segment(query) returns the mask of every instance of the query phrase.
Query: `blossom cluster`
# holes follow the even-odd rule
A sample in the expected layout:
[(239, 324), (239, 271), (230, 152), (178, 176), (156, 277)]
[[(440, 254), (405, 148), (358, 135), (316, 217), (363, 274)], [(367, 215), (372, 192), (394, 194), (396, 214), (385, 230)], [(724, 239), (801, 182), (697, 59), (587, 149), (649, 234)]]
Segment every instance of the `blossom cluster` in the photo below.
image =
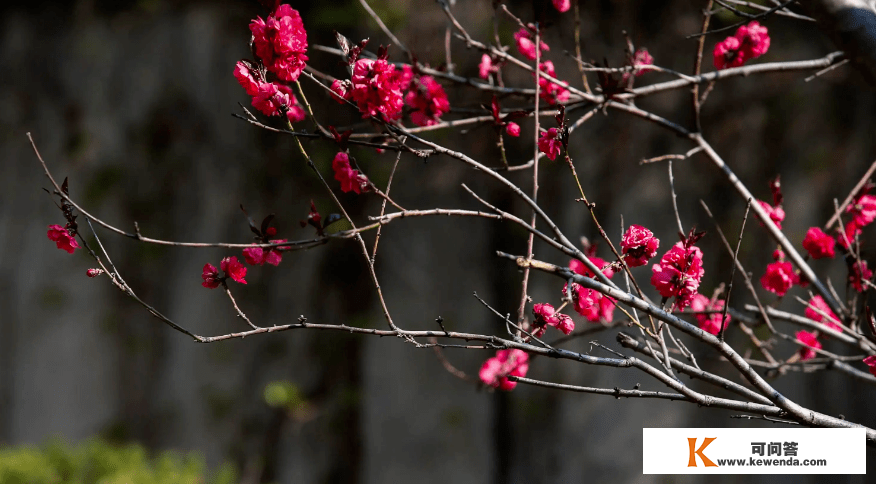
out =
[(282, 4), (264, 21), (260, 16), (251, 22), (250, 27), (253, 37), (253, 43), (255, 52), (266, 68), (276, 75), (278, 79), (285, 81), (294, 81), (298, 79), (308, 59), (306, 54), (307, 46), (307, 35), (300, 14), (287, 4)]
[(432, 76), (416, 75), (411, 65), (404, 65), (398, 70), (394, 64), (387, 61), (385, 49), (381, 49), (378, 59), (356, 59), (352, 65), (352, 75), (350, 80), (336, 79), (330, 86), (335, 98), (340, 103), (347, 101), (355, 102), (363, 117), (381, 116), (388, 121), (400, 120), (405, 104), (412, 109), (410, 116), (412, 122), (419, 126), (429, 126), (437, 124), (441, 116), (450, 110), (449, 100), (444, 89)]
[(352, 191), (359, 194), (367, 190), (370, 183), (366, 176), (362, 174), (357, 170), (352, 168), (350, 162), (349, 155), (344, 152), (338, 152), (332, 163), (332, 167), (335, 179), (340, 182), (342, 191), (346, 193)]
[(55, 224), (56, 225), (50, 225), (47, 234), (48, 238), (56, 243), (58, 249), (64, 250), (69, 253), (73, 253), (75, 249), (80, 247), (77, 241), (71, 232), (63, 226)]
[(651, 231), (644, 227), (637, 225), (631, 225), (623, 236), (621, 244), (624, 260), (629, 267), (636, 267), (645, 265), (651, 258), (655, 256), (659, 245), (659, 239), (656, 238)]
[(556, 328), (568, 336), (574, 329), (574, 323), (572, 318), (567, 315), (556, 312), (552, 305), (545, 303), (538, 303), (533, 306), (533, 312), (535, 316), (534, 326), (535, 330), (531, 333), (538, 338), (544, 334), (547, 326), (551, 326)]
[(786, 215), (781, 205), (771, 205), (767, 202), (760, 200), (757, 201), (770, 218), (772, 222), (776, 225), (779, 230), (783, 229), (781, 224), (784, 220)]
[(835, 256), (835, 239), (825, 233), (818, 227), (811, 227), (807, 232), (802, 244), (804, 248), (814, 260), (827, 257), (832, 258)]
[(629, 64), (633, 67), (633, 73), (626, 72), (622, 75), (621, 82), (623, 84), (627, 84), (632, 76), (638, 77), (653, 69), (648, 67), (649, 66), (653, 65), (654, 59), (647, 49), (637, 49), (633, 54)]
[(783, 251), (778, 250), (774, 252), (775, 262), (768, 265), (765, 272), (760, 281), (762, 286), (767, 290), (779, 296), (784, 296), (793, 285), (802, 283), (799, 275), (795, 272), (791, 263), (785, 260)]
[[(863, 194), (847, 207), (846, 212), (852, 216), (843, 229), (838, 231), (836, 237), (831, 236), (818, 227), (809, 227), (801, 245), (812, 259), (835, 258), (837, 242), (843, 248), (848, 250), (852, 241), (860, 234), (862, 228), (876, 220), (876, 196)], [(775, 262), (768, 265), (764, 274), (761, 278), (761, 284), (767, 290), (783, 297), (794, 284), (806, 285), (806, 281), (793, 268), (790, 262), (786, 261), (782, 250), (777, 250), (774, 254)], [(873, 274), (865, 261), (850, 261), (848, 281), (858, 293), (864, 290), (865, 280), (869, 280)], [(763, 201), (757, 201), (780, 229), (785, 216), (780, 204), (771, 205)]]
[(701, 329), (713, 335), (718, 335), (722, 328), (726, 328), (729, 323), (731, 318), (729, 314), (723, 317), (723, 325), (722, 322), (722, 312), (716, 311), (723, 311), (725, 304), (725, 300), (712, 300), (701, 294), (697, 294), (691, 301), (690, 307), (692, 311), (699, 313), (695, 315)]
[[(234, 76), (252, 99), (252, 105), (262, 113), (268, 116), (285, 115), (290, 122), (298, 122), (305, 118), (304, 110), (300, 107), (294, 94), (285, 82), (296, 81), (304, 68), (307, 60), (307, 35), (300, 14), (287, 4), (281, 4), (265, 21), (259, 16), (249, 24), (252, 34), (253, 49), (258, 60), (258, 64), (243, 60), (235, 65)], [(274, 76), (277, 81), (268, 81), (268, 73)]]
[(698, 293), (698, 289), (705, 270), (702, 264), (703, 252), (697, 247), (685, 242), (678, 242), (668, 251), (664, 254), (659, 263), (653, 265), (651, 282), (663, 298), (675, 297), (674, 307), (682, 310), (691, 304)]
[(450, 110), (449, 102), (446, 94), (442, 86), (431, 76), (420, 76), (416, 81), (411, 84), (411, 88), (405, 96), (405, 101), (408, 106), (414, 109), (410, 116), (412, 122), (418, 126), (431, 126), (437, 124), (441, 116)]
[(535, 60), (544, 52), (550, 50), (549, 46), (541, 40), (539, 40), (539, 48), (540, 52), (537, 54), (535, 40), (532, 33), (535, 29), (533, 25), (528, 28), (522, 28), (513, 34), (518, 50), (523, 56), (530, 60)]
[(483, 54), (481, 60), (479, 64), (479, 77), (483, 79), (489, 79), (490, 74), (497, 74), (499, 69), (499, 65), (491, 56), (487, 54)]
[(870, 373), (876, 376), (876, 355), (872, 355), (864, 358), (863, 361), (869, 368)]
[(563, 146), (561, 137), (562, 131), (557, 128), (549, 128), (549, 129), (541, 132), (538, 144), (539, 151), (553, 161), (562, 151)]
[[(247, 268), (237, 260), (237, 257), (233, 256), (224, 258), (220, 263), (220, 269), (208, 263), (204, 265), (202, 272), (203, 286), (207, 288), (216, 288), (223, 283), (229, 278), (241, 284), (247, 284), (244, 278), (247, 272)], [(219, 269), (223, 270), (224, 276), (219, 275)]]
[[(244, 248), (242, 252), (245, 262), (252, 266), (261, 266), (267, 263), (277, 267), (282, 260), (283, 256), (282, 252), (289, 249), (285, 246), (260, 247), (260, 244), (281, 244), (286, 243), (288, 239), (274, 239), (278, 230), (270, 225), (274, 218), (273, 214), (267, 216), (258, 227), (254, 221), (243, 210), (249, 220), (250, 228), (256, 235), (254, 244), (250, 247)], [(202, 286), (212, 289), (225, 284), (228, 279), (243, 284), (247, 284), (245, 277), (247, 273), (247, 267), (235, 256), (223, 258), (218, 269), (210, 263), (205, 264), (202, 270)], [(220, 276), (220, 269), (225, 274)]]
[[(615, 304), (614, 299), (593, 289), (586, 288), (573, 282), (571, 290), (575, 311), (589, 321), (595, 323), (612, 321)], [(614, 274), (614, 268), (604, 260), (595, 256), (588, 256), (588, 258), (606, 277), (611, 278)], [(577, 259), (571, 259), (569, 265), (571, 270), (580, 275), (593, 278), (594, 274), (584, 263)], [(564, 287), (564, 295), (569, 288)]]
[(387, 121), (394, 121), (399, 119), (404, 105), (403, 90), (410, 81), (413, 74), (409, 67), (401, 71), (397, 71), (394, 65), (387, 61), (385, 57), (376, 59), (357, 59), (352, 65), (352, 78), (348, 81), (335, 80), (330, 88), (337, 95), (339, 102), (344, 102), (340, 99), (350, 100), (356, 103), (361, 113), (363, 118), (382, 115)]
[(846, 224), (844, 232), (839, 234), (838, 239), (841, 246), (848, 249), (857, 235), (861, 232), (861, 229), (870, 224), (876, 219), (876, 196), (865, 194), (859, 197), (851, 204), (846, 208), (846, 213), (851, 215), (851, 220)]
[(832, 329), (838, 332), (842, 332), (839, 319), (820, 295), (817, 295), (812, 297), (805, 311), (805, 316), (815, 321), (819, 322)]
[(508, 391), (513, 390), (518, 383), (510, 381), (507, 377), (512, 376), (525, 377), (528, 371), (529, 365), (529, 355), (524, 351), (517, 349), (508, 349), (504, 350), (498, 350), (495, 356), (487, 360), (482, 366), (479, 372), (479, 378), (485, 384), (501, 390)]
[(559, 12), (564, 13), (568, 11), (571, 7), (571, 0), (551, 0), (554, 6)]
[[(270, 264), (274, 266), (278, 266), (282, 260), (282, 255), (283, 247), (273, 247), (265, 248), (254, 246), (243, 250), (244, 257), (248, 265), (263, 265), (266, 263)], [(287, 242), (287, 239), (272, 239), (267, 242), (274, 244), (278, 244)]]
[(713, 52), (713, 60), (716, 69), (720, 70), (728, 68), (741, 66), (749, 60), (759, 57), (767, 52), (770, 46), (770, 39), (767, 28), (756, 21), (752, 21), (745, 25), (739, 27), (734, 35), (727, 38), (716, 45)]
[[(563, 86), (540, 76), (538, 80), (540, 88), (539, 94), (541, 98), (551, 105), (568, 101), (570, 95), (568, 90)], [(545, 61), (538, 66), (540, 71), (552, 77), (556, 77), (555, 67), (552, 61)]]
[(817, 354), (815, 350), (823, 348), (821, 344), (817, 339), (817, 332), (810, 332), (801, 330), (796, 332), (795, 336), (797, 340), (805, 345), (800, 348), (799, 353), (801, 360), (806, 360), (814, 358)]

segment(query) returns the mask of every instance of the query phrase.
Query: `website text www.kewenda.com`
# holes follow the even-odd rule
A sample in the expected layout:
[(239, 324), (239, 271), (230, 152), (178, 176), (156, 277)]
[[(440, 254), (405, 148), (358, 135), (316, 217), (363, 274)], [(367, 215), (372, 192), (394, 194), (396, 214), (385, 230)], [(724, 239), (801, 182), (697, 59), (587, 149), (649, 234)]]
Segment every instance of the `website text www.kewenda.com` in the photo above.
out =
[(719, 466), (827, 466), (827, 459), (756, 459), (751, 457), (747, 459), (716, 459)]

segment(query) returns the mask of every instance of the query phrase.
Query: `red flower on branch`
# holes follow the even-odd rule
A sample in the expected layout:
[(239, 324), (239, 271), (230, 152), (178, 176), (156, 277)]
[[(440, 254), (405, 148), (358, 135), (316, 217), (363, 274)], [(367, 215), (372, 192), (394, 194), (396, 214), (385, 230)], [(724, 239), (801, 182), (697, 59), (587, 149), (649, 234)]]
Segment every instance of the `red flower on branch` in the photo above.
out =
[(560, 13), (564, 13), (568, 11), (571, 7), (571, 0), (553, 0), (553, 5)]
[[(613, 299), (595, 290), (586, 288), (573, 282), (572, 289), (572, 296), (576, 312), (591, 322), (611, 321), (613, 317), (614, 306)], [(578, 274), (593, 278), (594, 274), (584, 263), (577, 259), (572, 259), (569, 263), (569, 268)], [(611, 278), (614, 273), (612, 266), (602, 259), (594, 256), (587, 257), (607, 277)], [(564, 295), (568, 289), (564, 287), (563, 291)]]
[(571, 333), (574, 329), (574, 321), (567, 315), (556, 312), (552, 305), (545, 303), (538, 303), (533, 306), (533, 312), (535, 316), (534, 325), (535, 329), (532, 333), (534, 336), (539, 337), (544, 334), (547, 326), (555, 327), (567, 335)]
[(92, 278), (97, 277), (105, 272), (103, 269), (97, 268), (91, 268), (86, 271), (86, 275), (90, 278)]
[(287, 4), (280, 5), (265, 21), (258, 17), (250, 23), (250, 29), (253, 35), (253, 41), (255, 52), (267, 69), (273, 73), (280, 79), (286, 81), (293, 81), (297, 80), (308, 59), (306, 54), (307, 46), (307, 35), (299, 13)]
[(638, 77), (650, 70), (646, 67), (654, 64), (654, 60), (648, 50), (643, 48), (636, 50), (633, 56), (633, 60), (632, 64), (635, 69), (635, 76)]
[(788, 290), (795, 284), (799, 283), (799, 277), (795, 274), (791, 262), (782, 261), (778, 261), (768, 265), (765, 273), (760, 280), (763, 287), (767, 290), (776, 294), (781, 297), (785, 295)]
[(818, 334), (801, 330), (795, 333), (796, 339), (810, 347), (801, 347), (799, 351), (800, 359), (804, 361), (816, 357), (817, 353), (811, 348), (820, 349), (823, 347), (817, 339), (817, 335)]
[(868, 269), (866, 261), (862, 261), (858, 262), (854, 262), (850, 267), (848, 279), (856, 291), (860, 293), (864, 291), (864, 282), (865, 280), (869, 281), (873, 275), (872, 271)]
[(257, 80), (253, 74), (253, 70), (249, 63), (249, 62), (241, 60), (236, 63), (234, 73), (235, 78), (237, 79), (239, 83), (245, 90), (248, 95), (252, 97), (256, 96), (259, 92), (259, 87), (261, 83)]
[(259, 87), (259, 92), (253, 98), (252, 105), (261, 112), (266, 115), (271, 116), (282, 115), (284, 110), (286, 116), (290, 122), (298, 122), (305, 119), (305, 112), (299, 105), (296, 97), (289, 87), (281, 84), (271, 83), (262, 83)]
[(225, 276), (241, 284), (247, 284), (244, 278), (247, 272), (247, 268), (237, 260), (238, 259), (234, 256), (223, 258), (220, 264), (220, 269), (227, 275)]
[(218, 269), (214, 266), (208, 263), (203, 267), (202, 274), (203, 281), (201, 286), (208, 288), (215, 288), (219, 286), (223, 279), (219, 276)]
[(351, 167), (348, 154), (340, 151), (335, 157), (332, 163), (332, 167), (334, 172), (334, 178), (341, 183), (341, 188), (344, 193), (352, 191), (358, 194), (368, 190), (369, 182), (367, 177)]
[(229, 278), (241, 284), (247, 284), (244, 278), (247, 272), (247, 268), (237, 260), (235, 256), (223, 258), (220, 264), (220, 269), (224, 272), (224, 276), (219, 276), (219, 269), (208, 263), (204, 265), (202, 272), (202, 286), (209, 288), (215, 288), (222, 284)]
[[(600, 268), (600, 270), (606, 277), (611, 278), (614, 273), (612, 266), (603, 259), (595, 256), (588, 256), (588, 258), (596, 267)], [(584, 263), (577, 259), (571, 259), (569, 263), (569, 268), (578, 274), (588, 277), (594, 277), (594, 274)]]
[(349, 99), (355, 102), (364, 118), (381, 114), (389, 121), (394, 121), (400, 118), (404, 102), (402, 92), (406, 87), (404, 76), (398, 74), (394, 65), (389, 63), (385, 58), (374, 59), (359, 59), (354, 63), (351, 81), (351, 88), (347, 94)]
[(489, 359), (483, 364), (479, 372), (480, 380), (485, 384), (506, 391), (512, 390), (516, 387), (517, 383), (508, 380), (507, 376), (514, 376), (523, 377), (527, 374), (529, 365), (528, 363), (529, 357), (527, 353), (518, 349), (497, 350), (496, 356)]
[(837, 230), (837, 235), (836, 239), (841, 246), (848, 250), (855, 240), (856, 236), (861, 233), (861, 228), (853, 221), (849, 221), (843, 230)]
[[(513, 34), (519, 51), (523, 56), (530, 60), (536, 60), (537, 56), (535, 43), (533, 37), (532, 31), (527, 28), (522, 28)], [(548, 45), (541, 40), (539, 44), (541, 52), (548, 51), (550, 50)]]
[(611, 322), (613, 318), (614, 304), (614, 299), (595, 290), (586, 288), (577, 284), (573, 284), (573, 296), (576, 312), (582, 316), (590, 322), (596, 323), (605, 322)]
[(655, 238), (652, 232), (646, 228), (638, 225), (631, 225), (623, 236), (621, 243), (622, 251), (625, 261), (629, 267), (638, 267), (646, 264), (650, 258), (655, 257), (659, 244), (659, 239)]
[(651, 283), (664, 298), (676, 297), (675, 307), (682, 310), (690, 305), (697, 293), (700, 282), (704, 273), (702, 263), (703, 253), (698, 247), (691, 245), (687, 246), (682, 242), (678, 242), (668, 251), (664, 255), (659, 263), (653, 265)]
[[(785, 213), (782, 207), (778, 205), (776, 206), (771, 205), (766, 202), (758, 200), (757, 203), (759, 203), (763, 209), (768, 215), (770, 218), (781, 231), (782, 228), (781, 223), (785, 217)], [(763, 226), (763, 223), (760, 224)]]
[(417, 81), (411, 84), (412, 88), (406, 95), (405, 100), (408, 106), (414, 109), (410, 116), (412, 122), (418, 126), (431, 126), (437, 124), (441, 116), (449, 111), (450, 107), (446, 93), (441, 85), (431, 76), (420, 76)]
[(852, 214), (852, 219), (851, 223), (854, 223), (857, 228), (862, 228), (871, 223), (876, 219), (876, 196), (864, 194), (847, 207), (846, 212)]
[(876, 376), (876, 356), (872, 355), (864, 358), (863, 361), (866, 365), (868, 365), (870, 373)]
[(483, 54), (479, 66), (479, 77), (483, 79), (488, 79), (490, 74), (498, 73), (499, 65), (493, 61), (492, 57), (487, 54)]
[(654, 60), (647, 49), (642, 48), (635, 51), (635, 52), (629, 62), (633, 68), (633, 74), (626, 72), (622, 75), (621, 84), (627, 84), (631, 76), (632, 75), (638, 77), (654, 69), (647, 66), (653, 66)]
[(345, 100), (350, 100), (351, 96), (352, 86), (350, 82), (345, 80), (335, 79), (332, 83), (330, 87), (332, 92), (332, 96), (338, 103), (343, 104)]
[(260, 78), (261, 74), (256, 71), (245, 61), (239, 61), (236, 65), (234, 74), (238, 81), (252, 99), (252, 105), (266, 116), (279, 116), (285, 114), (290, 122), (299, 122), (305, 118), (305, 113), (298, 103), (297, 98), (289, 87), (283, 84), (265, 82)]
[(839, 324), (840, 320), (830, 308), (820, 295), (816, 295), (810, 300), (805, 312), (806, 317), (823, 324), (830, 328), (842, 333), (842, 328)]
[(739, 67), (749, 60), (759, 57), (767, 52), (770, 46), (770, 39), (767, 28), (756, 21), (752, 21), (746, 25), (740, 27), (734, 35), (717, 44), (713, 52), (713, 58), (716, 69), (720, 70), (732, 67)]
[(560, 139), (561, 131), (556, 128), (551, 128), (546, 131), (542, 132), (538, 144), (539, 151), (543, 153), (551, 160), (555, 160), (562, 150), (562, 143)]
[(715, 47), (713, 53), (713, 61), (716, 69), (721, 70), (732, 67), (739, 67), (747, 60), (738, 52), (741, 44), (739, 40), (735, 36), (731, 36), (720, 42)]
[[(568, 101), (570, 95), (565, 86), (549, 80), (543, 77), (539, 77), (539, 82), (540, 90), (539, 94), (541, 98), (551, 105)], [(539, 64), (539, 70), (552, 77), (556, 78), (556, 74), (554, 66), (550, 60)]]
[(489, 109), (493, 118), (493, 123), (497, 130), (504, 126), (506, 131), (510, 136), (519, 137), (520, 133), (520, 126), (510, 120), (514, 119), (518, 119), (527, 115), (524, 111), (516, 111), (502, 115), (497, 96), (493, 95)]
[[(700, 329), (714, 335), (718, 335), (722, 326), (721, 321), (723, 313), (718, 312), (707, 314), (696, 314), (695, 317), (699, 324)], [(722, 311), (725, 304), (725, 300), (717, 300), (713, 302), (707, 297), (701, 294), (698, 294), (692, 299), (690, 307), (693, 312), (706, 311)], [(724, 319), (723, 325), (725, 329), (731, 318), (728, 313)]]
[[(285, 249), (280, 247), (271, 247), (266, 249), (258, 246), (244, 249), (243, 252), (247, 264), (252, 265), (262, 265), (266, 262), (277, 267), (282, 260), (282, 254), (280, 251)], [(282, 243), (287, 242), (287, 239), (279, 239), (275, 240), (270, 240), (269, 243)]]
[(72, 254), (74, 250), (80, 247), (74, 236), (63, 226), (55, 224), (56, 225), (50, 225), (47, 234), (48, 238), (56, 243), (58, 249), (60, 249)]
[(835, 246), (836, 240), (823, 232), (819, 227), (811, 227), (808, 231), (802, 243), (803, 247), (813, 259), (818, 259), (828, 257), (833, 258), (835, 255)]

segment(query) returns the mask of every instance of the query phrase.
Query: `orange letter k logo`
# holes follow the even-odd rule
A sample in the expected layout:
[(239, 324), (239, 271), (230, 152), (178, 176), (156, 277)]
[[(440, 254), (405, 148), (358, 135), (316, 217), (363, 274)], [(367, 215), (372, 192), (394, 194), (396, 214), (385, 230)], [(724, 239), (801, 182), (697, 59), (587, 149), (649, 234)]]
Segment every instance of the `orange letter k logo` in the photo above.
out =
[(703, 443), (699, 448), (695, 450), (696, 442), (696, 438), (688, 438), (689, 450), (690, 450), (688, 467), (697, 467), (695, 455), (699, 455), (705, 467), (717, 467), (717, 465), (703, 454), (703, 450), (713, 441), (717, 438), (705, 438)]

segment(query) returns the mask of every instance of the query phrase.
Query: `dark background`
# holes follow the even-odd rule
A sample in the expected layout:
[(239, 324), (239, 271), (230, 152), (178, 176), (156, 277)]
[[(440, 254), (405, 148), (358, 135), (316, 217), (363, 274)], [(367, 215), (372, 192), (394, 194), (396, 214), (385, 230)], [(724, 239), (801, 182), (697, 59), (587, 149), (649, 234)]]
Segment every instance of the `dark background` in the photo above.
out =
[[(145, 235), (176, 240), (247, 242), (251, 236), (237, 205), (243, 203), (254, 217), (276, 212), (280, 237), (303, 240), (314, 234), (298, 226), (312, 198), (325, 215), (333, 207), (288, 137), (267, 133), (229, 115), (250, 102), (231, 74), (236, 60), (248, 56), (249, 20), (263, 13), (256, 1), (29, 2), (3, 7), (0, 34), (0, 141), (5, 158), (0, 173), (0, 444), (39, 443), (56, 434), (72, 442), (93, 436), (203, 454), (211, 465), (234, 461), (244, 482), (670, 482), (670, 477), (641, 476), (641, 427), (761, 425), (729, 418), (734, 412), (661, 401), (633, 401), (520, 387), (510, 394), (486, 392), (445, 372), (432, 350), (419, 350), (398, 340), (299, 330), (201, 346), (160, 323), (102, 279), (87, 279), (84, 271), (93, 265), (81, 250), (71, 257), (45, 239), (46, 226), (64, 220), (41, 187), (48, 187), (24, 134), (31, 132), (56, 177), (70, 176), (71, 194), (98, 217), (129, 231), (136, 220)], [(724, 81), (711, 93), (703, 112), (704, 134), (756, 196), (769, 201), (768, 180), (780, 173), (786, 196), (784, 232), (797, 244), (811, 225), (822, 225), (876, 156), (876, 97), (848, 66), (807, 83), (805, 73), (761, 75)], [(395, 322), (407, 329), (437, 329), (433, 320), (441, 314), (448, 329), (502, 334), (501, 322), (470, 296), (474, 290), (502, 312), (516, 312), (521, 274), (493, 251), (524, 252), (526, 233), (513, 225), (473, 219), (425, 218), (393, 222), (384, 229), (376, 268)], [(618, 234), (621, 221), (646, 225), (662, 240), (661, 253), (676, 239), (665, 164), (639, 165), (643, 158), (688, 151), (690, 143), (639, 119), (612, 110), (578, 129), (569, 144), (585, 189), (610, 234)], [(311, 322), (380, 327), (385, 326), (357, 243), (335, 241), (319, 248), (287, 254), (279, 267), (250, 268), (247, 286), (233, 287), (240, 305), (258, 325), (286, 324), (305, 314)], [(220, 249), (175, 249), (141, 244), (100, 231), (101, 239), (124, 277), (144, 300), (200, 335), (245, 330), (223, 293), (200, 287), (201, 266), (234, 253)], [(584, 58), (623, 63), (623, 30), (652, 53), (658, 65), (690, 73), (696, 43), (683, 37), (698, 31), (704, 2), (581, 2)], [(530, 211), (498, 184), (444, 156), (426, 162), (404, 155), (391, 194), (405, 208), (482, 208), (459, 187), (463, 182), (494, 203), (528, 219)], [(728, 233), (737, 233), (745, 205), (703, 156), (674, 164), (682, 223), (714, 231), (697, 200), (707, 201)], [(840, 372), (785, 376), (773, 384), (803, 405), (872, 426), (874, 393)], [(443, 63), (446, 20), (436, 2), (376, 1), (371, 4), (422, 62)], [(387, 41), (356, 1), (291, 4), (301, 12), (311, 44), (334, 46), (333, 28), (353, 39), (371, 37), (373, 47)], [(577, 191), (562, 163), (542, 163), (540, 202), (568, 236), (598, 238), (588, 214), (571, 202)], [(773, 45), (762, 61), (812, 59), (836, 50), (813, 24), (773, 16), (766, 21)], [(664, 390), (641, 373), (536, 359), (530, 377), (583, 385)], [(580, 77), (564, 50), (573, 50), (573, 13), (557, 14), (546, 1), (541, 11), (558, 76), (578, 85)], [(434, 132), (430, 138), (495, 166), (499, 159), (489, 127), (464, 133)], [(692, 122), (689, 91), (679, 90), (642, 99), (638, 105), (687, 126)], [(765, 232), (750, 220), (740, 257), (758, 279), (774, 247)], [(454, 10), (472, 35), (485, 42), (492, 38), (491, 3), (459, 0)], [(706, 255), (705, 295), (729, 278), (730, 259), (712, 232), (701, 244)], [(321, 121), (341, 127), (359, 122), (357, 115), (334, 103), (309, 81), (302, 83)], [(267, 383), (280, 380), (296, 385), (305, 404), (294, 411), (271, 409), (262, 396)], [(354, 148), (354, 155), (380, 187), (386, 182), (394, 157)], [(530, 292), (536, 301), (558, 302), (561, 283), (534, 273)], [(453, 41), (455, 72), (475, 77), (480, 54)], [(380, 208), (377, 196), (342, 196), (359, 224)], [(489, 352), (446, 350), (447, 358), (473, 376)], [(508, 152), (512, 165), (532, 157), (531, 122), (523, 122), (523, 135)], [(448, 87), (453, 107), (475, 108), (489, 98), (467, 88)], [(310, 49), (310, 64), (329, 75), (345, 75), (336, 57)], [(845, 266), (838, 260), (815, 262), (814, 269), (844, 288)], [(322, 141), (305, 144), (325, 175), (336, 148)], [(705, 367), (726, 371), (702, 346), (692, 345)], [(510, 8), (528, 22), (536, 15), (528, 2), (511, 2)], [(532, 82), (529, 74), (507, 68), (506, 81), (517, 86)], [(563, 265), (566, 258), (539, 244), (535, 255)], [(828, 482), (792, 476), (775, 476), (770, 482)], [(710, 49), (724, 34), (708, 36), (705, 69), (711, 70)], [(503, 16), (500, 31), (507, 44), (515, 27)], [(639, 84), (671, 79), (668, 73), (640, 77)], [(614, 347), (614, 332), (605, 331), (597, 340)], [(530, 174), (510, 176), (529, 191)], [(789, 296), (781, 306), (799, 312), (802, 307)], [(750, 301), (738, 285), (734, 305)], [(568, 348), (587, 352), (587, 341), (575, 341)], [(710, 482), (757, 481), (724, 476)], [(731, 330), (730, 339), (744, 349), (746, 342)], [(788, 355), (795, 349), (781, 344), (775, 354)], [(829, 482), (865, 482), (862, 475)], [(706, 482), (692, 476), (671, 481)], [(737, 20), (723, 15), (716, 26)]]

